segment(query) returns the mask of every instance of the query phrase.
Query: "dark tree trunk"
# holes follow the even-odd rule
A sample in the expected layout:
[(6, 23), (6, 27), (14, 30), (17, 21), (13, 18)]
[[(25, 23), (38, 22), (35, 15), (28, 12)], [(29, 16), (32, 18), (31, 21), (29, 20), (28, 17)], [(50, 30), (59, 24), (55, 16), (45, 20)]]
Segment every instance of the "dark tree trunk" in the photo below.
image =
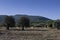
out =
[(7, 30), (9, 30), (9, 27), (7, 27)]
[(22, 30), (24, 30), (24, 26), (22, 26)]
[(60, 29), (59, 25), (58, 27), (57, 25), (57, 29)]

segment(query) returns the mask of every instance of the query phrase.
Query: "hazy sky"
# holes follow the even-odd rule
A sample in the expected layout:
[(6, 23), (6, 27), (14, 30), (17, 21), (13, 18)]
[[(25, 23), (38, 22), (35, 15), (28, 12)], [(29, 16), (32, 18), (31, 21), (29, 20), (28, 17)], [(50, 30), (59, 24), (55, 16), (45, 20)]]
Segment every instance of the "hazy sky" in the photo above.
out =
[(42, 16), (52, 19), (60, 19), (60, 0), (0, 0), (0, 15), (10, 15), (21, 14), (34, 15)]

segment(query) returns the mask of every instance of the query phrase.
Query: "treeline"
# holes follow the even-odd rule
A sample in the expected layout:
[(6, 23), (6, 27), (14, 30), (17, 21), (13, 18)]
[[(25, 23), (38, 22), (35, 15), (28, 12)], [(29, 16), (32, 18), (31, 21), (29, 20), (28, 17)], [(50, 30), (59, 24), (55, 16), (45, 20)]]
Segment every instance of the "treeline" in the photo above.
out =
[(38, 27), (42, 27), (51, 28), (55, 28), (60, 29), (60, 20), (58, 19), (56, 20), (48, 20), (41, 22), (34, 22), (33, 21), (32, 26)]
[(30, 19), (27, 17), (22, 16), (24, 17), (20, 17), (20, 20), (19, 18), (18, 23), (16, 23), (15, 18), (12, 16), (5, 16), (4, 20), (3, 21), (0, 25), (2, 27), (3, 26), (4, 28), (5, 26), (8, 31), (9, 29), (9, 27), (22, 27), (22, 30), (24, 30), (24, 27), (44, 27), (49, 28), (47, 27), (54, 28), (60, 29), (60, 20), (59, 19), (57, 20), (49, 20), (36, 22), (30, 22)]
[[(14, 20), (13, 16), (5, 16), (5, 17), (2, 24), (0, 26), (2, 26), (6, 27), (7, 30), (9, 30), (9, 27), (16, 27), (16, 25), (15, 18)], [(24, 27), (29, 27), (30, 25), (30, 21), (28, 17), (21, 17), (18, 22), (18, 25), (17, 26), (21, 27), (20, 26), (22, 27), (22, 30), (24, 30)]]

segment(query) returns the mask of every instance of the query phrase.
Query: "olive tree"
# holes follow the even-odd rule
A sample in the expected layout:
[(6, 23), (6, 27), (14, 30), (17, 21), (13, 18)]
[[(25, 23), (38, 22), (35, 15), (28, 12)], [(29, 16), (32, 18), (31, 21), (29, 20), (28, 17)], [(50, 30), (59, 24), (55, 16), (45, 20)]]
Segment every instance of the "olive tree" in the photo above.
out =
[(30, 22), (29, 18), (25, 17), (21, 17), (19, 23), (22, 27), (22, 30), (24, 30), (24, 27), (29, 27), (30, 23)]
[(4, 24), (6, 27), (8, 31), (9, 29), (9, 27), (14, 27), (15, 25), (15, 19), (11, 16), (6, 16), (4, 19)]

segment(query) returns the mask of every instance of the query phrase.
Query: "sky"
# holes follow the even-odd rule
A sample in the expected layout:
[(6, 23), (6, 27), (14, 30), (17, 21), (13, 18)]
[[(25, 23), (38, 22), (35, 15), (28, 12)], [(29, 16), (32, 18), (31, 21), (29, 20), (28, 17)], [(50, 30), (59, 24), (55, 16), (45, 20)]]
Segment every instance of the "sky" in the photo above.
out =
[(52, 19), (60, 19), (60, 0), (0, 0), (0, 15), (12, 15), (21, 14), (28, 15), (41, 16), (46, 17)]

